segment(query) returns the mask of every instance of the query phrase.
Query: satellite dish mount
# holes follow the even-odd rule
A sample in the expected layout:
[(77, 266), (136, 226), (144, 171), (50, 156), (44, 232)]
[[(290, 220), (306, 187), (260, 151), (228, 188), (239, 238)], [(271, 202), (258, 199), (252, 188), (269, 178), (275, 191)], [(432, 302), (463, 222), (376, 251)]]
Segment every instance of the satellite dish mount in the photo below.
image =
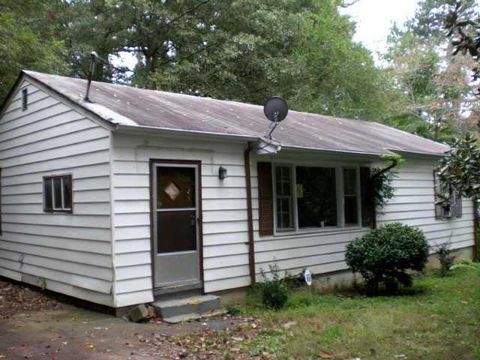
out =
[(266, 102), (264, 106), (264, 113), (267, 118), (272, 122), (271, 128), (268, 134), (268, 139), (272, 140), (272, 135), (279, 123), (285, 119), (288, 113), (288, 106), (286, 101), (282, 97), (278, 96), (271, 96)]

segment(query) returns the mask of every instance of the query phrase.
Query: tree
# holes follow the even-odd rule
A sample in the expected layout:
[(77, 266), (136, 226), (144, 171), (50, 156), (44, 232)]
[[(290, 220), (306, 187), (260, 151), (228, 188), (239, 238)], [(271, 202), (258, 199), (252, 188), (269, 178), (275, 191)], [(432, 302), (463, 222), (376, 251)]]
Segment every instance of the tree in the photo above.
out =
[(93, 76), (93, 80), (109, 82), (123, 80), (128, 69), (124, 67), (116, 69), (111, 63), (111, 56), (115, 56), (123, 44), (121, 33), (124, 29), (126, 24), (125, 13), (121, 12), (111, 1), (101, 0), (70, 0), (59, 18), (62, 28), (61, 37), (65, 45), (66, 54), (69, 64), (68, 74), (85, 78), (89, 72), (91, 58), (87, 55), (94, 51), (98, 56)]
[(65, 73), (67, 66), (63, 52), (64, 46), (63, 41), (54, 35), (59, 31), (57, 17), (63, 6), (60, 0), (46, 2), (39, 0), (11, 1), (7, 0), (0, 0), (0, 36), (1, 42), (0, 51), (0, 102), (6, 95), (8, 91), (13, 85), (21, 69), (28, 69), (47, 72)]
[(454, 189), (463, 196), (467, 197), (480, 198), (480, 146), (473, 135), (467, 134), (466, 136), (458, 139), (452, 146), (452, 148), (445, 157), (441, 159), (439, 176), (441, 181), (450, 189)]
[(406, 23), (404, 30), (393, 29), (389, 39), (390, 48), (385, 58), (389, 63), (388, 71), (395, 80), (396, 85), (401, 91), (401, 96), (396, 99), (393, 106), (397, 109), (397, 113), (388, 120), (390, 124), (438, 141), (451, 141), (457, 136), (475, 129), (478, 114), (475, 103), (472, 103), (472, 87), (466, 74), (469, 64), (465, 59), (450, 57), (448, 43), (445, 38), (444, 32), (441, 22), (441, 15), (448, 11), (450, 0), (426, 0), (421, 2), (415, 16)]
[[(463, 55), (469, 55), (477, 63), (473, 70), (472, 80), (475, 82), (480, 80), (480, 11), (478, 7), (471, 6), (470, 1), (455, 1), (454, 4), (453, 10), (445, 16), (444, 21), (445, 27), (448, 31), (447, 37), (451, 39), (451, 42), (454, 48), (453, 55), (456, 55), (460, 53)], [(480, 95), (480, 86), (477, 89), (477, 95)]]

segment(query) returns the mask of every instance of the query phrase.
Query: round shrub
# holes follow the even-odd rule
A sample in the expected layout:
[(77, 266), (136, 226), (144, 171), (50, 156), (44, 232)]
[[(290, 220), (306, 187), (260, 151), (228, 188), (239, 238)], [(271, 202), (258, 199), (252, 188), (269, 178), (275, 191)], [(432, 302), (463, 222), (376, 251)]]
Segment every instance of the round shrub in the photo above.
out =
[(383, 283), (387, 292), (394, 292), (398, 289), (398, 285), (411, 286), (412, 280), (409, 270), (419, 271), (423, 270), (428, 258), (428, 243), (424, 235), (421, 230), (405, 225), (398, 223), (385, 225), (385, 226), (379, 229), (372, 230), (362, 238), (358, 238), (348, 245), (346, 252), (346, 262), (353, 272), (359, 272), (365, 280), (367, 288), (371, 293), (377, 293), (381, 283)]

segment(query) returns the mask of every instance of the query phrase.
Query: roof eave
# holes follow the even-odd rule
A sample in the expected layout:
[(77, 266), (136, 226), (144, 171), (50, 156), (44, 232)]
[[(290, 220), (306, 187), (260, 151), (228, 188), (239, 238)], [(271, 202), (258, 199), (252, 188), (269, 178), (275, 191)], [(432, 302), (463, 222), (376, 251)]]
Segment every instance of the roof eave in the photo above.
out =
[(240, 142), (251, 142), (256, 141), (260, 138), (254, 136), (231, 134), (216, 133), (212, 132), (190, 130), (166, 128), (150, 126), (140, 125), (127, 125), (117, 124), (114, 130), (118, 133), (125, 132), (132, 133), (142, 133), (140, 134), (152, 133), (173, 136), (177, 136), (190, 137), (194, 136), (198, 138), (225, 140), (232, 140)]

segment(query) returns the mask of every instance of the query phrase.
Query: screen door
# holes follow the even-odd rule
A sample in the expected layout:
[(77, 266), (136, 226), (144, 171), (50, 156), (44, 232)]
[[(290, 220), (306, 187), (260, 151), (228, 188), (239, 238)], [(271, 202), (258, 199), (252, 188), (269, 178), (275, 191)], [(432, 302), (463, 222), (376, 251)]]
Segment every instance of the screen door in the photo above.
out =
[(194, 164), (157, 164), (153, 163), (154, 204), (153, 208), (154, 214), (154, 271), (155, 287), (180, 287), (185, 286), (190, 288), (201, 287), (198, 231), (198, 167)]

